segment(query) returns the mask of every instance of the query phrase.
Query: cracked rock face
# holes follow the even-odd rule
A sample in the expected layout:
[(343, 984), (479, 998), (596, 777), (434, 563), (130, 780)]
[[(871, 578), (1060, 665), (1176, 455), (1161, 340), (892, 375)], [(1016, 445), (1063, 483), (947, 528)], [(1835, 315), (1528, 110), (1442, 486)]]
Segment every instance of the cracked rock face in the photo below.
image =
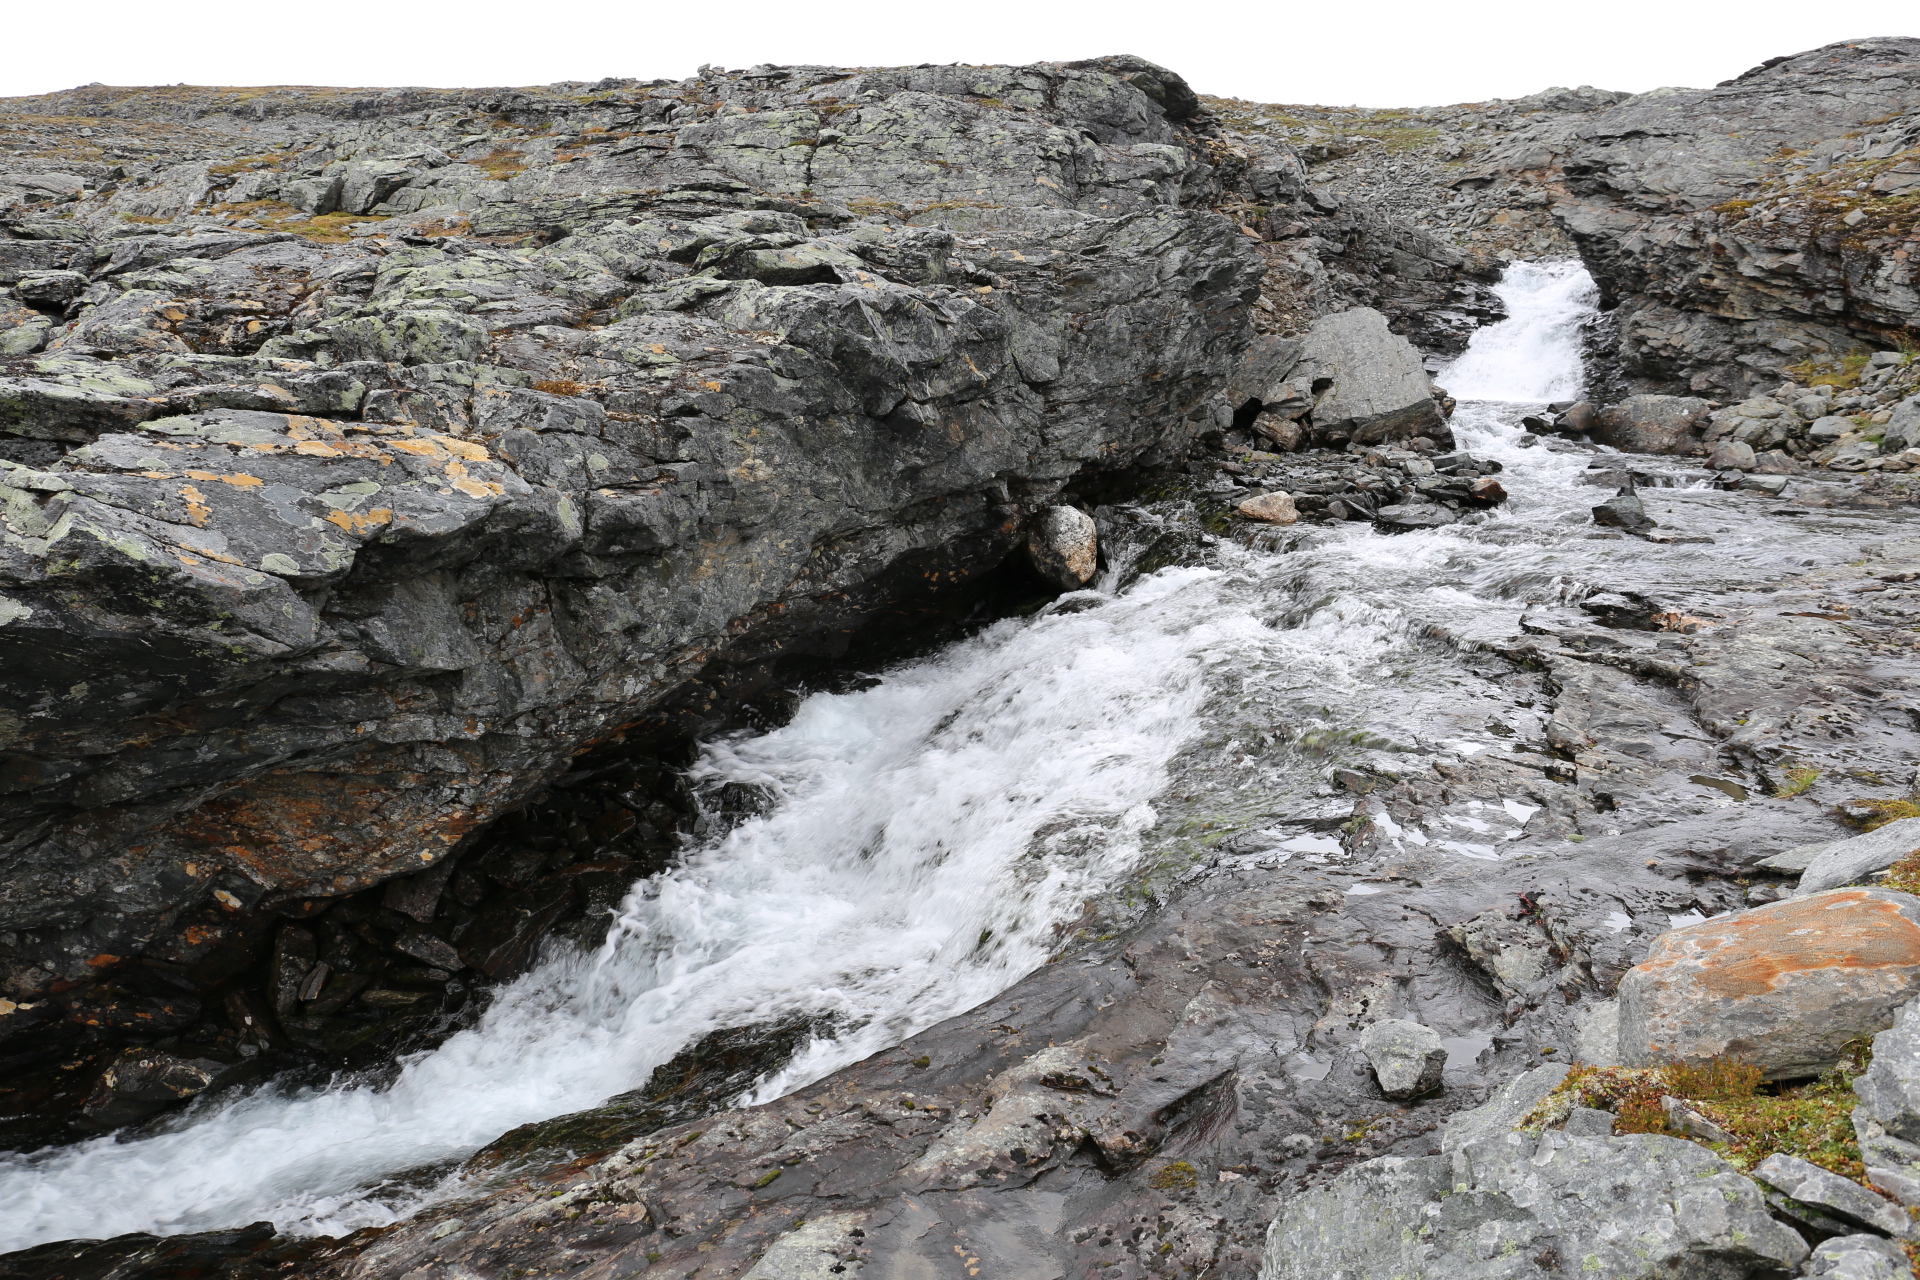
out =
[[(1219, 395), (1247, 344), (1261, 260), (1228, 219), (1174, 207), (1183, 174), (1205, 174), (1174, 117), (1128, 76), (1178, 86), (1131, 66), (1006, 74), (1031, 110), (990, 111), (933, 73), (798, 74), (742, 85), (739, 110), (695, 112), (674, 95), (524, 105), (526, 116), (592, 140), (581, 162), (532, 170), (506, 202), (463, 196), (498, 181), (421, 143), (461, 127), (442, 112), (388, 117), (361, 133), (412, 155), (324, 161), (319, 177), (340, 187), (303, 207), (391, 213), (393, 229), (341, 243), (204, 225), (130, 237), (109, 206), (86, 244), (10, 240), (29, 297), (53, 308), (76, 264), (94, 273), (43, 350), (0, 376), (4, 700), (6, 982), (12, 999), (32, 999), (171, 941), (179, 912), (222, 893), (238, 921), (294, 898), (340, 894), (433, 864), (592, 745), (619, 737), (697, 675), (835, 647), (866, 612), (936, 574), (966, 580), (1017, 547), (1029, 516), (1078, 474), (1174, 455), (1228, 412)], [(495, 237), (409, 235), (409, 200), (496, 220)], [(804, 186), (825, 201), (969, 199), (917, 221), (774, 196)], [(245, 169), (257, 199), (286, 170)]]
[(1916, 278), (1914, 189), (1901, 180), (1920, 152), (1920, 40), (1887, 38), (1846, 42), (1770, 62), (1709, 90), (1656, 91), (1599, 111), (1583, 125), (1561, 161), (1570, 198), (1554, 207), (1617, 314), (1620, 362), (1629, 378), (1652, 389), (1696, 392), (1736, 401), (1775, 381), (1786, 364), (1885, 344), (1885, 336), (1920, 318), (1920, 282)]

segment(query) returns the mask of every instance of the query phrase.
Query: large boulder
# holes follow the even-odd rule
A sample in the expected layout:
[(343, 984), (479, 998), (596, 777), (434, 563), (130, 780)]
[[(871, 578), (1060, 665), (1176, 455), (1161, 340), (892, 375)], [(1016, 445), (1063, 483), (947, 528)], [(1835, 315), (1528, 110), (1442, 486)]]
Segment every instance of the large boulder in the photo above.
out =
[(1659, 395), (1636, 395), (1600, 410), (1595, 416), (1590, 436), (1597, 442), (1627, 452), (1649, 454), (1685, 454), (1698, 452), (1711, 406), (1700, 398)]
[(1391, 332), (1384, 315), (1369, 308), (1359, 308), (1323, 317), (1311, 326), (1291, 377), (1308, 379), (1318, 397), (1311, 414), (1315, 436), (1327, 443), (1372, 443), (1426, 436), (1451, 448), (1451, 436), (1418, 352), (1407, 340)]
[(1732, 1055), (1757, 1063), (1771, 1080), (1811, 1076), (1835, 1064), (1848, 1040), (1889, 1026), (1898, 1007), (1920, 993), (1920, 898), (1884, 889), (1849, 888), (1797, 898), (1671, 930), (1656, 940), (1647, 959), (1626, 974), (1619, 985), (1620, 1051), (1625, 1065), (1640, 1066)]
[(1808, 1257), (1808, 1247), (1795, 1232), (1773, 1220), (1759, 1188), (1718, 1155), (1692, 1142), (1660, 1136), (1582, 1137), (1550, 1130), (1539, 1134), (1515, 1132), (1470, 1143), (1448, 1156), (1375, 1159), (1291, 1200), (1269, 1230), (1260, 1280), (1456, 1280), (1467, 1276), (1507, 1279), (1588, 1275), (1624, 1280), (1683, 1277), (1718, 1280), (1781, 1275)]
[(1711, 88), (1641, 94), (1588, 116), (1561, 156), (1565, 196), (1555, 201), (1554, 217), (1573, 238), (1611, 308), (1621, 373), (1635, 385), (1739, 401), (1778, 381), (1783, 368), (1806, 359), (1836, 358), (1920, 320), (1920, 295), (1901, 202), (1872, 190), (1896, 154), (1913, 144), (1887, 125), (1920, 110), (1920, 41), (1910, 37), (1852, 38), (1790, 57), (1778, 57)]

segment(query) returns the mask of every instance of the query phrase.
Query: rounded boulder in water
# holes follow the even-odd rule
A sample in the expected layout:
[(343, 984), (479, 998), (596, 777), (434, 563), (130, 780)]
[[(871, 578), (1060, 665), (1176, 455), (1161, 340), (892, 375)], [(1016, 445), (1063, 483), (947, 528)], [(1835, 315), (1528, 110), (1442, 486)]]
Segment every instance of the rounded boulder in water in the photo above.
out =
[(1082, 511), (1068, 506), (1053, 506), (1042, 510), (1029, 530), (1026, 547), (1030, 562), (1042, 578), (1063, 591), (1078, 590), (1092, 580), (1097, 568), (1097, 529), (1094, 521)]

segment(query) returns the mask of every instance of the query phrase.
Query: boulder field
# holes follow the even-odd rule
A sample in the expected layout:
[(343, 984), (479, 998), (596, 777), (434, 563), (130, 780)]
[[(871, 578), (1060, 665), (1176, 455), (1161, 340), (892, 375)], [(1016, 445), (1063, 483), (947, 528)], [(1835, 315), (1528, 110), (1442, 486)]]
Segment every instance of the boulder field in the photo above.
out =
[[(1169, 70), (1127, 55), (1024, 67), (768, 68), (508, 90), (78, 89), (0, 107), (0, 463), (0, 1132), (18, 1150), (136, 1126), (276, 1070), (380, 1067), (444, 1034), (556, 937), (591, 945), (628, 886), (755, 803), (695, 795), (682, 772), (695, 737), (790, 717), (796, 674), (1089, 586), (1103, 567), (1191, 563), (1227, 538), (1271, 552), (1319, 526), (1486, 532), (1514, 476), (1456, 438), (1455, 399), (1429, 375), (1502, 307), (1489, 290), (1504, 257), (1579, 252), (1605, 295), (1588, 398), (1529, 416), (1525, 448), (1588, 456), (1596, 506), (1562, 532), (1619, 548), (1609, 583), (1529, 571), (1506, 584), (1519, 634), (1466, 615), (1420, 635), (1435, 668), (1500, 690), (1493, 748), (1455, 751), (1456, 723), (1321, 777), (1308, 857), (1241, 814), (1146, 911), (1087, 931), (997, 997), (771, 1102), (732, 1105), (813, 1034), (803, 1021), (717, 1030), (602, 1107), (513, 1129), (469, 1159), (467, 1194), (343, 1239), (277, 1238), (270, 1227), (47, 1244), (0, 1258), (0, 1277), (634, 1277), (1024, 1276), (1856, 1278), (1908, 1276), (1920, 1178), (1920, 873), (1911, 868), (1920, 695), (1906, 473), (1920, 457), (1912, 239), (1920, 41), (1875, 38), (1777, 60), (1713, 90), (1551, 90), (1528, 99), (1386, 114), (1204, 98)], [(1821, 516), (1850, 551), (1688, 588), (1635, 572), (1635, 555), (1785, 514)], [(1149, 492), (1191, 505), (1190, 526), (1131, 544), (1129, 500)]]

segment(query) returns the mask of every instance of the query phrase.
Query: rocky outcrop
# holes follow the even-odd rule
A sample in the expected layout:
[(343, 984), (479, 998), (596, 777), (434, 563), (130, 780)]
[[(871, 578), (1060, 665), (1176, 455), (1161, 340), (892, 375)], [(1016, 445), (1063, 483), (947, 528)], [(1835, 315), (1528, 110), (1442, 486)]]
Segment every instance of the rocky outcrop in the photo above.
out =
[[(78, 240), (16, 240), (22, 295), (62, 320), (0, 379), (0, 452), (6, 523), (0, 634), (6, 668), (5, 996), (64, 1011), (136, 958), (217, 990), (231, 964), (202, 965), (294, 902), (344, 894), (439, 863), (498, 815), (525, 803), (594, 743), (685, 732), (663, 709), (690, 684), (751, 689), (784, 654), (833, 651), (873, 608), (978, 576), (1020, 544), (1030, 516), (1081, 475), (1180, 455), (1194, 434), (1224, 427), (1263, 267), (1230, 219), (1179, 207), (1183, 186), (1210, 173), (1184, 123), (1134, 79), (1182, 104), (1175, 77), (1124, 61), (986, 73), (779, 71), (588, 95), (509, 96), (492, 117), (386, 102), (299, 150), (204, 167), (185, 204), (160, 209), (176, 177), (102, 185), (64, 207)], [(92, 281), (61, 310), (45, 273), (78, 270)], [(191, 213), (217, 179), (231, 181), (218, 215)], [(462, 943), (486, 973), (512, 964)], [(121, 220), (135, 200), (161, 231)]]
[(1908, 178), (1920, 155), (1920, 40), (1884, 38), (1843, 42), (1765, 64), (1710, 90), (1655, 91), (1598, 112), (1582, 125), (1561, 161), (1570, 198), (1554, 207), (1616, 312), (1621, 369), (1642, 385), (1736, 401), (1778, 380), (1785, 365), (1890, 345), (1892, 337), (1920, 322), (1914, 236), (1920, 196)]
[[(1614, 316), (1603, 342), (1627, 389), (1737, 401), (1778, 382), (1788, 365), (1888, 347), (1920, 321), (1915, 238), (1920, 199), (1920, 40), (1880, 38), (1844, 42), (1767, 63), (1710, 90), (1663, 88), (1634, 96), (1590, 87), (1549, 89), (1522, 99), (1389, 111), (1269, 106), (1232, 100), (1207, 100), (1238, 139), (1283, 139), (1303, 158), (1306, 178), (1326, 205), (1376, 210), (1471, 251), (1534, 259), (1577, 253), (1588, 263)], [(1424, 329), (1437, 350), (1449, 317), (1469, 330), (1487, 302), (1460, 295), (1427, 301)], [(1373, 285), (1390, 315), (1394, 286)]]

